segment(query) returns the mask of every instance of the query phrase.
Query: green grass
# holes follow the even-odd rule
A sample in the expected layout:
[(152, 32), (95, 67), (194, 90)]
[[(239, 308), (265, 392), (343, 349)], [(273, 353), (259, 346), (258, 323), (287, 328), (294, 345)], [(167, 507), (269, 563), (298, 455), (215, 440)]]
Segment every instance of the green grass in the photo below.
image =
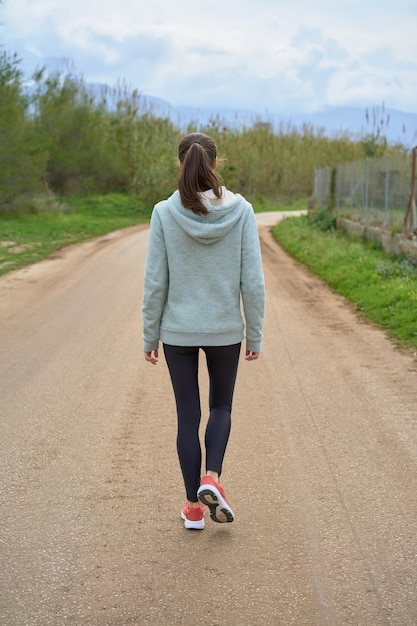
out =
[(417, 262), (413, 259), (398, 258), (390, 257), (374, 245), (361, 240), (350, 238), (339, 232), (331, 230), (324, 232), (312, 224), (307, 217), (285, 219), (273, 229), (274, 236), (286, 251), (326, 282), (338, 293), (346, 297), (364, 317), (380, 326), (402, 346), (417, 347)]
[(143, 206), (133, 198), (119, 194), (112, 194), (107, 196), (91, 197), (80, 197), (70, 200), (66, 199), (63, 209), (50, 212), (41, 212), (30, 214), (0, 214), (0, 275), (38, 261), (44, 259), (58, 249), (70, 244), (77, 243), (122, 228), (149, 220), (151, 210)]
[(278, 203), (265, 198), (261, 195), (257, 195), (252, 199), (250, 200), (253, 206), (255, 212), (265, 212), (286, 211), (307, 210), (308, 199), (304, 198), (285, 200)]

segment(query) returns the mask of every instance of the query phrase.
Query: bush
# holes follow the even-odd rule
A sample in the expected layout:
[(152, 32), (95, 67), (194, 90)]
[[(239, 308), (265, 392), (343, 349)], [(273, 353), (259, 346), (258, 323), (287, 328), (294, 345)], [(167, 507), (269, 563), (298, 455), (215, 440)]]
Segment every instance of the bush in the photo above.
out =
[(329, 212), (325, 209), (317, 209), (313, 214), (310, 220), (312, 225), (320, 230), (325, 231), (330, 231), (335, 230), (336, 226), (336, 217)]

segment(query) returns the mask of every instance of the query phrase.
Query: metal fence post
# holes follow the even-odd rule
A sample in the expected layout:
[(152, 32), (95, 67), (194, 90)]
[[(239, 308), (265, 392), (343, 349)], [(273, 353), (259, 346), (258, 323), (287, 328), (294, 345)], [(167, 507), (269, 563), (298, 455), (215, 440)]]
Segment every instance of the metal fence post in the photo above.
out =
[(365, 214), (366, 218), (368, 217), (368, 213), (369, 193), (369, 160), (367, 157), (365, 164)]
[(404, 231), (413, 230), (416, 226), (416, 208), (415, 199), (416, 177), (416, 168), (417, 150), (417, 146), (412, 149), (411, 185), (410, 194), (408, 202), (407, 209), (404, 220)]
[(340, 177), (341, 179), (340, 172), (340, 166), (339, 164), (336, 168), (336, 182), (335, 180), (336, 188), (336, 207), (338, 211), (340, 208)]
[(390, 156), (386, 154), (386, 166), (385, 187), (385, 219), (386, 223), (388, 223), (389, 201), (389, 184), (390, 162)]

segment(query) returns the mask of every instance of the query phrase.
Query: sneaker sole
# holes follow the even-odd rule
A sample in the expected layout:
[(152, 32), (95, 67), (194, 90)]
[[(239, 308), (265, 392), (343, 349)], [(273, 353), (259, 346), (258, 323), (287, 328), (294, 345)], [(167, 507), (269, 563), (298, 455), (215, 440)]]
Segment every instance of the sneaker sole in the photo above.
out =
[(184, 522), (184, 525), (186, 529), (197, 530), (203, 530), (205, 527), (205, 522), (204, 517), (202, 520), (198, 521), (194, 521), (188, 520), (185, 516), (183, 512), (181, 512), (181, 517)]
[(199, 500), (209, 508), (211, 519), (218, 523), (229, 523), (234, 521), (234, 512), (222, 496), (218, 489), (213, 486), (204, 485), (199, 488), (197, 495)]

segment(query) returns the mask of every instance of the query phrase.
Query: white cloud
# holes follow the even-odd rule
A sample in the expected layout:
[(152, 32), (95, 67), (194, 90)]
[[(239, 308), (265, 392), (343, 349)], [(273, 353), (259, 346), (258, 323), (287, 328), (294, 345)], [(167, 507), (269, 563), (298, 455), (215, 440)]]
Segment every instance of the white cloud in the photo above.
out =
[(197, 3), (193, 0), (154, 0), (146, 4), (131, 0), (108, 1), (96, 0), (4, 0), (0, 6), (1, 36), (8, 49), (15, 50), (22, 56), (28, 69), (48, 58), (70, 59), (87, 80), (115, 84), (122, 79), (143, 93), (166, 99), (175, 105), (184, 104), (199, 106), (230, 106), (234, 108), (254, 108), (259, 111), (310, 111), (337, 104), (377, 105), (381, 102), (407, 110), (416, 110), (415, 95), (417, 88), (417, 37), (417, 7), (414, 0), (399, 0), (393, 5), (385, 0), (352, 0), (335, 4), (334, 0), (293, 0), (280, 6), (275, 0), (213, 0), (209, 3)]

